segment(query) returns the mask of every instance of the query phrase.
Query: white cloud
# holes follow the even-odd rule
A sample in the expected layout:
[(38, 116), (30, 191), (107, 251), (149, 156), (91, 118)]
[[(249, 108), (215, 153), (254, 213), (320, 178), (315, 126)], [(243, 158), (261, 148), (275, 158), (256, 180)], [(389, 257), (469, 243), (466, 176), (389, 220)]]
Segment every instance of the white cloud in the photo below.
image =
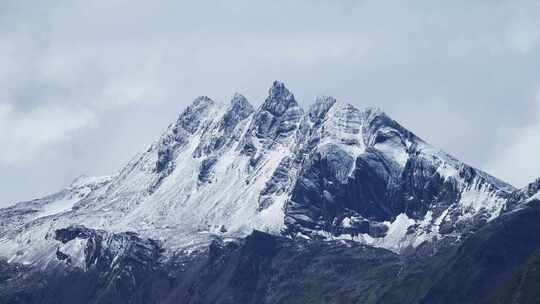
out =
[(536, 107), (531, 109), (531, 111), (537, 119), (531, 123), (527, 125), (519, 127), (504, 127), (500, 130), (499, 145), (499, 149), (494, 152), (496, 155), (487, 167), (490, 168), (490, 172), (512, 183), (518, 187), (522, 187), (540, 177), (540, 93), (536, 103)]
[(49, 107), (37, 107), (28, 112), (22, 113), (17, 113), (12, 105), (3, 102), (0, 106), (0, 143), (1, 150), (0, 157), (0, 165), (19, 165), (33, 160), (43, 154), (50, 148), (61, 143), (69, 140), (78, 130), (92, 125), (95, 121), (95, 116), (90, 112), (84, 109), (67, 109), (55, 106)]

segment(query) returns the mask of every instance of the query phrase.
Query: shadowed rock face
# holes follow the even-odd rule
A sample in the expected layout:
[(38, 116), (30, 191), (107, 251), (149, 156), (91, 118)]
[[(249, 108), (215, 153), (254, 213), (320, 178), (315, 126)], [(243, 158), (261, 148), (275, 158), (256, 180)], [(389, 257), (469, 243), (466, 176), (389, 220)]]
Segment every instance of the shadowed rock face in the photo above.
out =
[(152, 289), (146, 286), (152, 278), (163, 281), (167, 279), (166, 273), (160, 271), (160, 265), (159, 259), (163, 252), (157, 241), (140, 238), (137, 234), (129, 232), (114, 234), (81, 226), (73, 226), (55, 231), (55, 239), (65, 245), (82, 240), (83, 247), (77, 252), (70, 251), (63, 253), (60, 245), (56, 253), (56, 259), (61, 263), (54, 263), (45, 269), (0, 262), (0, 273), (4, 274), (0, 281), (0, 303), (155, 303), (152, 294)]
[(523, 208), (502, 216), (490, 223), (468, 238), (459, 246), (430, 260), (424, 271), (430, 274), (431, 287), (423, 297), (421, 303), (536, 303), (538, 299), (538, 289), (540, 285), (540, 281), (526, 275), (535, 271), (534, 267), (540, 246), (540, 201), (536, 200), (529, 203)]
[[(385, 236), (388, 229), (382, 222), (393, 222), (401, 213), (417, 223), (406, 227), (411, 235), (427, 235), (436, 230), (439, 238), (449, 236), (454, 240), (481, 227), (499, 211), (480, 209), (468, 215), (472, 208), (464, 205), (464, 201), (470, 202), (476, 200), (467, 198), (484, 193), (495, 201), (508, 201), (511, 195), (511, 189), (480, 171), (459, 162), (448, 155), (435, 152), (420, 139), (378, 110), (371, 109), (361, 112), (346, 105), (341, 105), (330, 99), (322, 99), (310, 109), (308, 124), (305, 119), (300, 127), (301, 138), (308, 137), (297, 154), (302, 166), (286, 207), (286, 233), (293, 236), (299, 233), (316, 238), (321, 230), (339, 236), (344, 234), (355, 236), (363, 234), (378, 238)], [(334, 138), (328, 127), (337, 116), (339, 120), (336, 125), (344, 128), (337, 133), (342, 136), (341, 141), (328, 142), (328, 137)], [(431, 220), (427, 227), (418, 227), (426, 218), (429, 213)], [(486, 201), (478, 203), (487, 207), (490, 203)], [(351, 153), (350, 149), (358, 149), (357, 154)], [(352, 138), (342, 134), (356, 134)], [(348, 222), (345, 228), (343, 220)]]
[[(86, 272), (66, 265), (46, 273), (34, 271), (23, 267), (17, 268), (12, 264), (0, 263), (0, 270), (9, 283), (0, 285), (0, 302), (13, 303), (304, 303), (345, 303), (369, 298), (380, 291), (372, 287), (381, 283), (370, 281), (373, 276), (391, 277), (399, 271), (401, 261), (396, 255), (388, 251), (348, 242), (317, 242), (293, 241), (256, 231), (245, 239), (232, 242), (215, 241), (205, 250), (187, 255), (177, 255), (170, 259), (159, 260), (159, 251), (145, 250), (155, 245), (132, 235), (108, 235), (111, 241), (97, 249), (94, 242), (89, 242), (85, 251), (87, 261), (92, 261)], [(82, 227), (71, 227), (57, 232), (57, 239), (68, 242), (80, 237), (101, 243), (102, 232)], [(115, 250), (119, 245), (131, 248), (120, 252)], [(16, 291), (7, 288), (14, 285), (20, 286)]]
[[(106, 266), (106, 269), (114, 268), (116, 263), (124, 263), (127, 261), (136, 263), (138, 267), (142, 267), (144, 271), (152, 267), (152, 264), (156, 262), (161, 253), (162, 249), (156, 241), (149, 239), (142, 239), (137, 234), (132, 232), (116, 233), (111, 233), (101, 230), (95, 230), (79, 225), (55, 230), (55, 239), (65, 244), (78, 239), (84, 240), (84, 247), (80, 253), (84, 261), (85, 269), (89, 269), (94, 265)], [(76, 258), (64, 253), (60, 249), (56, 252), (67, 258), (69, 265), (71, 259)]]

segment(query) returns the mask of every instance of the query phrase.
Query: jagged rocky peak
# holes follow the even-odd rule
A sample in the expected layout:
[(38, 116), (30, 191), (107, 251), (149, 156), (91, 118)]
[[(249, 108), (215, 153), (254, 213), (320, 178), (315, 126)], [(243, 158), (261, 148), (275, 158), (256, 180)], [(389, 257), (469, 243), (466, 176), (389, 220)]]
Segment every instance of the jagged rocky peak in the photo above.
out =
[(200, 96), (196, 98), (195, 98), (191, 105), (188, 107), (195, 108), (203, 108), (208, 106), (217, 103), (207, 96)]
[(279, 116), (286, 112), (289, 108), (299, 106), (293, 94), (285, 87), (284, 83), (278, 81), (274, 81), (274, 82), (269, 90), (269, 95), (262, 106), (262, 110), (268, 111), (274, 115)]
[[(378, 108), (368, 108), (361, 110), (349, 103), (340, 101), (328, 96), (317, 97), (315, 103), (311, 105), (300, 127), (300, 141), (304, 142), (308, 141), (310, 149), (318, 145), (321, 151), (333, 151), (337, 147), (354, 158), (365, 152), (367, 148), (379, 148), (385, 154), (392, 151), (391, 159), (400, 156), (399, 163), (404, 165), (408, 141), (415, 140), (414, 136)], [(331, 145), (335, 148), (328, 149), (327, 145)]]
[(510, 200), (509, 201), (508, 208), (521, 207), (523, 205), (535, 200), (540, 200), (540, 177), (524, 187), (513, 192)]
[[(217, 103), (206, 96), (200, 96), (195, 99), (179, 116), (176, 122), (169, 127), (166, 132), (162, 135), (157, 144), (152, 146), (149, 151), (150, 152), (157, 148), (157, 159), (153, 168), (153, 172), (167, 175), (175, 168), (174, 160), (179, 149), (187, 144), (189, 137), (198, 132), (204, 124), (212, 110), (216, 108)], [(151, 188), (155, 188), (154, 184)]]
[(237, 92), (236, 92), (230, 102), (231, 109), (232, 108), (237, 107), (244, 108), (248, 108), (253, 109), (253, 107), (250, 103), (245, 96)]
[(230, 104), (223, 118), (223, 126), (225, 129), (229, 128), (234, 128), (238, 122), (246, 118), (254, 112), (254, 108), (249, 102), (246, 97), (236, 92), (231, 100)]
[(269, 140), (269, 144), (291, 136), (297, 128), (300, 121), (303, 115), (303, 111), (296, 101), (294, 96), (285, 86), (282, 82), (275, 81), (269, 90), (269, 95), (256, 113), (251, 125), (249, 133), (254, 135), (255, 137)]
[(536, 180), (529, 184), (523, 189), (525, 192), (529, 197), (534, 195), (540, 192), (540, 178), (536, 179)]
[[(232, 144), (240, 139), (242, 132), (242, 126), (247, 125), (243, 122), (255, 112), (253, 107), (245, 97), (239, 93), (235, 93), (228, 106), (215, 117), (214, 123), (210, 125), (208, 129), (202, 133), (200, 142), (193, 154), (194, 157), (199, 157), (203, 155), (208, 155), (219, 152), (225, 147), (231, 146)], [(206, 163), (208, 164), (214, 164), (216, 160)], [(200, 168), (206, 168), (204, 165)]]
[(210, 107), (216, 104), (213, 100), (206, 96), (200, 96), (195, 99), (191, 105), (187, 107), (185, 111), (179, 117), (177, 122), (177, 126), (181, 127), (187, 131), (194, 134), (197, 130), (201, 121), (207, 113)]
[(310, 106), (307, 114), (303, 121), (301, 128), (303, 134), (309, 133), (315, 136), (319, 136), (323, 144), (325, 138), (327, 143), (340, 144), (351, 147), (356, 147), (356, 153), (350, 149), (344, 148), (353, 154), (361, 152), (368, 147), (372, 147), (380, 143), (391, 139), (404, 148), (406, 145), (406, 141), (422, 141), (400, 125), (384, 113), (381, 109), (370, 107), (360, 110), (351, 104), (346, 102), (338, 101), (333, 97), (327, 96), (316, 97), (315, 103)]

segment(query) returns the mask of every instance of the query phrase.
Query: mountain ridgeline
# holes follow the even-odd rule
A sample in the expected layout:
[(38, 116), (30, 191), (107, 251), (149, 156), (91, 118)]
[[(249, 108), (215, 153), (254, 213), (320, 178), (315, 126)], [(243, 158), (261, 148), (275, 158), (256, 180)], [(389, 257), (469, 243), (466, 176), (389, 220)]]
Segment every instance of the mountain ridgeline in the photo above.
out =
[(540, 180), (523, 189), (518, 189), (433, 147), (376, 108), (360, 109), (331, 97), (319, 97), (309, 108), (303, 109), (284, 84), (276, 81), (272, 85), (264, 102), (256, 108), (242, 95), (236, 93), (229, 103), (217, 102), (205, 96), (196, 98), (149, 148), (135, 157), (117, 174), (105, 177), (81, 177), (65, 189), (46, 197), (0, 209), (0, 303), (482, 303), (536, 303), (539, 299), (536, 269), (540, 246), (539, 198)]

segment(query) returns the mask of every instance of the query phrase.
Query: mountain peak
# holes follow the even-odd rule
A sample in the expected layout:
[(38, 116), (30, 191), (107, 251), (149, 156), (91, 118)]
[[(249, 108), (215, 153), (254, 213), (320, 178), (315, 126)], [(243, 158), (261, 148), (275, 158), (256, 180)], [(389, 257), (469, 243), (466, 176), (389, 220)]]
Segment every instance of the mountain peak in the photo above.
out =
[(249, 102), (246, 97), (236, 92), (231, 100), (230, 104), (223, 118), (223, 126), (230, 129), (235, 127), (238, 122), (246, 118), (254, 112), (254, 108)]
[(521, 190), (529, 197), (531, 197), (538, 193), (540, 193), (540, 178), (537, 178), (537, 179), (530, 183), (524, 188)]
[(271, 95), (275, 94), (279, 94), (283, 93), (290, 94), (290, 91), (288, 90), (283, 82), (276, 80), (275, 80), (269, 90), (269, 94)]
[(254, 133), (255, 137), (270, 139), (269, 145), (279, 138), (287, 138), (294, 133), (298, 125), (303, 114), (303, 110), (298, 104), (293, 95), (285, 86), (282, 82), (275, 81), (269, 90), (269, 94), (257, 113), (255, 115), (251, 125), (249, 133)]
[(293, 94), (285, 87), (284, 83), (275, 80), (269, 90), (268, 96), (260, 109), (267, 111), (276, 116), (280, 116), (288, 110), (289, 108), (298, 107), (298, 104)]
[(249, 102), (246, 97), (239, 93), (235, 93), (233, 96), (233, 97), (230, 102), (230, 107), (243, 107), (241, 108), (247, 107), (252, 108), (252, 106)]
[(189, 132), (194, 133), (199, 126), (200, 122), (212, 106), (216, 105), (216, 102), (206, 96), (200, 96), (195, 98), (193, 102), (181, 113), (176, 123), (176, 127), (180, 126)]
[(202, 107), (216, 103), (212, 99), (207, 96), (200, 96), (196, 98), (195, 98), (191, 105), (191, 107)]
[(334, 105), (337, 101), (334, 97), (328, 96), (318, 96), (313, 104), (309, 107), (308, 114), (311, 120), (314, 121), (320, 119), (322, 119), (326, 114)]

